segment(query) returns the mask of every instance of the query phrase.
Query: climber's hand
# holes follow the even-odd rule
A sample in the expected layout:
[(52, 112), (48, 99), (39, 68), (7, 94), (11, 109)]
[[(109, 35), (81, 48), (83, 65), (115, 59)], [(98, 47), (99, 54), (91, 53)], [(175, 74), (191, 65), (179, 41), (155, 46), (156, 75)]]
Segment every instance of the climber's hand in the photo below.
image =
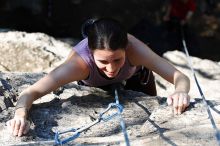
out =
[(173, 106), (174, 114), (180, 114), (185, 111), (185, 109), (189, 106), (190, 100), (190, 96), (185, 92), (176, 92), (174, 93), (170, 96), (167, 98), (167, 101), (168, 105), (172, 105)]
[(30, 121), (28, 121), (26, 117), (27, 117), (27, 113), (26, 112), (23, 108), (20, 108), (16, 110), (14, 118), (8, 121), (7, 122), (6, 124), (8, 129), (11, 133), (11, 134), (15, 136), (19, 136), (19, 137), (28, 132), (30, 128)]

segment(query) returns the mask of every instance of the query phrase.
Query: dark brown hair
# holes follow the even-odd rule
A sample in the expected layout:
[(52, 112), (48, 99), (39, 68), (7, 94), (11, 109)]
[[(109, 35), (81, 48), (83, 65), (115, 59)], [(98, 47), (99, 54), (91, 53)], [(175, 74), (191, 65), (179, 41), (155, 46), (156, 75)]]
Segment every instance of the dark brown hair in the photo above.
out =
[(94, 50), (95, 49), (109, 49), (114, 50), (121, 49), (125, 49), (127, 45), (128, 41), (127, 37), (127, 33), (126, 31), (119, 22), (111, 18), (103, 18), (99, 19), (90, 19), (85, 22), (82, 27), (82, 34), (84, 38), (87, 37), (88, 37), (88, 44), (90, 48), (90, 49)]

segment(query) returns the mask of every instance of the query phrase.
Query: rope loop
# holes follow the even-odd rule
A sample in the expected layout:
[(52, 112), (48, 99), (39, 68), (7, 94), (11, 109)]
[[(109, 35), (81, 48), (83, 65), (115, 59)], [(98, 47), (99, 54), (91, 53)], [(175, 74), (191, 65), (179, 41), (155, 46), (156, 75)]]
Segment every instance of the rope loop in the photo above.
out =
[[(80, 135), (80, 133), (75, 129), (71, 129), (63, 132), (56, 132), (55, 137), (55, 143), (59, 145), (61, 145), (73, 140), (79, 137)], [(62, 140), (61, 140), (60, 136), (63, 134), (68, 133), (71, 132), (73, 132), (72, 136), (69, 137)]]
[[(123, 112), (123, 108), (120, 104), (114, 103), (110, 103), (108, 107), (104, 112), (99, 115), (101, 121), (102, 119), (105, 123), (106, 122), (117, 116), (118, 116)], [(110, 110), (114, 108), (117, 108), (117, 111), (110, 115), (105, 116), (105, 112), (106, 113)]]

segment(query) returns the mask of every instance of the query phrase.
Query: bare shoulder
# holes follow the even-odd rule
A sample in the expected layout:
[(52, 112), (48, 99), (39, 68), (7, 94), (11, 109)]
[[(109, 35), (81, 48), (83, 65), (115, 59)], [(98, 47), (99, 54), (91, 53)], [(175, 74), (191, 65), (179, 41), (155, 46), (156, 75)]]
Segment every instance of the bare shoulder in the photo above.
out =
[(72, 50), (71, 51), (68, 56), (65, 62), (64, 63), (66, 67), (67, 65), (68, 70), (70, 70), (77, 78), (76, 80), (80, 79), (80, 80), (84, 79), (88, 76), (89, 72), (89, 68), (85, 61), (79, 56), (81, 55), (77, 55), (79, 54), (75, 52), (77, 51)]
[(132, 65), (137, 65), (136, 61), (135, 61), (138, 56), (136, 50), (136, 49), (133, 44), (134, 36), (133, 36), (129, 34), (128, 35), (128, 43), (126, 53), (126, 57), (127, 55), (128, 59)]
[(146, 61), (151, 58), (152, 54), (154, 54), (150, 48), (145, 44), (141, 41), (137, 39), (137, 38), (130, 34), (128, 34), (128, 42), (127, 53), (126, 51), (129, 60), (132, 64), (133, 65), (143, 65), (146, 63), (142, 61)]

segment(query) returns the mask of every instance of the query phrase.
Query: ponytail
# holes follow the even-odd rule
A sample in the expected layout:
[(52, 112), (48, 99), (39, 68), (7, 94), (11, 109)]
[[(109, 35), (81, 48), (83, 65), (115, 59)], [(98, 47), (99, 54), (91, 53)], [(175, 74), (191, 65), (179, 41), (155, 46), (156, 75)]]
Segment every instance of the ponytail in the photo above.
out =
[(91, 28), (91, 26), (92, 28), (96, 20), (97, 22), (97, 19), (89, 19), (82, 25), (81, 29), (81, 33), (83, 37), (84, 38), (88, 37), (88, 34)]

